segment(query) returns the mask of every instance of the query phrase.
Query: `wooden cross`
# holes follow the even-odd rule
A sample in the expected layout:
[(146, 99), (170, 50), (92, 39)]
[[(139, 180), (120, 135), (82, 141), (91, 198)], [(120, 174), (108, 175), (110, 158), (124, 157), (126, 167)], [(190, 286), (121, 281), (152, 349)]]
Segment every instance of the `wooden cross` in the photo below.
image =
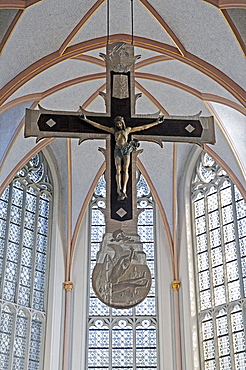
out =
[[(119, 42), (112, 44), (107, 44), (106, 55), (101, 54), (105, 61), (106, 65), (106, 93), (100, 93), (105, 100), (106, 108), (106, 113), (100, 114), (83, 110), (82, 113), (85, 114), (87, 119), (107, 127), (114, 127), (113, 119), (117, 116), (123, 116), (127, 127), (136, 127), (150, 124), (154, 122), (158, 119), (160, 112), (150, 115), (135, 115), (135, 103), (140, 94), (135, 94), (134, 73), (134, 65), (139, 56), (134, 56), (134, 46)], [(25, 137), (34, 136), (39, 140), (43, 138), (52, 137), (79, 138), (79, 144), (84, 140), (93, 139), (106, 139), (109, 133), (91, 125), (81, 119), (81, 112), (76, 112), (56, 111), (46, 110), (40, 107), (40, 110), (26, 110)], [(214, 131), (214, 124), (213, 117), (200, 117), (199, 113), (198, 115), (189, 117), (169, 116), (164, 116), (163, 122), (156, 125), (143, 131), (134, 133), (134, 138), (142, 140), (158, 142), (161, 146), (163, 141), (198, 143), (196, 144), (209, 143), (214, 144), (215, 140)], [(127, 185), (127, 197), (124, 199), (119, 199), (117, 192), (115, 162), (114, 155), (115, 139), (113, 134), (111, 134), (111, 147), (110, 164), (107, 159), (108, 179), (111, 185), (107, 192), (110, 197), (110, 212), (106, 218), (120, 222), (126, 221), (130, 221), (136, 217), (135, 206), (135, 198), (132, 183), (132, 173), (135, 177), (135, 168), (129, 168), (129, 174), (130, 176)]]

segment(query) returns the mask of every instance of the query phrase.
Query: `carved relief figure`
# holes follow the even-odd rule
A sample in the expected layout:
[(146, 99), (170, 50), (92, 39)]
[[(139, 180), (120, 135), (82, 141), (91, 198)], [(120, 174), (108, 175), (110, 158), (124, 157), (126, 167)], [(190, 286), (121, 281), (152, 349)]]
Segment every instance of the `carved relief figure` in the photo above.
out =
[(119, 308), (125, 308), (132, 307), (142, 301), (148, 293), (151, 283), (151, 277), (150, 272), (146, 264), (146, 256), (142, 249), (142, 244), (139, 240), (139, 236), (129, 237), (121, 230), (117, 230), (112, 234), (106, 234), (106, 235), (97, 256), (97, 263), (93, 272), (92, 281), (93, 289), (101, 300), (112, 307)]

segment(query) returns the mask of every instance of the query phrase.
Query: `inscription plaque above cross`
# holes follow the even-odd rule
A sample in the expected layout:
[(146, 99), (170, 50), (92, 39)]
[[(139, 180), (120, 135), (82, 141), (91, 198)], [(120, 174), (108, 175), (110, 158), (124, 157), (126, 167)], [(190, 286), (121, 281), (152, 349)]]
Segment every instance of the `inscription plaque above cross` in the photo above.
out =
[(135, 94), (134, 71), (135, 62), (140, 56), (134, 56), (134, 46), (120, 42), (106, 45), (106, 54), (100, 54), (106, 62), (106, 93), (102, 92), (99, 94), (105, 99), (106, 112), (101, 114), (87, 111), (81, 108), (78, 112), (57, 111), (47, 110), (39, 106), (39, 110), (26, 109), (25, 137), (35, 136), (37, 140), (50, 137), (79, 138), (79, 143), (89, 139), (106, 139), (106, 149), (99, 148), (105, 156), (106, 162), (106, 207), (103, 211), (105, 216), (106, 230), (97, 258), (97, 263), (94, 269), (92, 279), (93, 287), (98, 297), (107, 305), (118, 308), (129, 308), (141, 302), (147, 296), (151, 283), (151, 276), (145, 260), (145, 254), (137, 232), (137, 220), (139, 212), (137, 208), (136, 191), (136, 157), (141, 150), (137, 149), (141, 140), (156, 142), (162, 146), (163, 141), (175, 142), (206, 143), (215, 144), (213, 117), (202, 117), (198, 114), (194, 116), (163, 116), (159, 113), (144, 115), (135, 114), (136, 99), (142, 94)]

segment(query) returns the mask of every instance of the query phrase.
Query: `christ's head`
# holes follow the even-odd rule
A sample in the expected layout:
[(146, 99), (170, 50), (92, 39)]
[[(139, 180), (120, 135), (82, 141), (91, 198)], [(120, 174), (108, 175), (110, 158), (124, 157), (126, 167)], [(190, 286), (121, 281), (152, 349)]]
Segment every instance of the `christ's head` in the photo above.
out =
[(126, 128), (126, 127), (124, 119), (122, 116), (118, 116), (114, 119), (115, 127), (115, 129), (118, 131), (127, 129)]

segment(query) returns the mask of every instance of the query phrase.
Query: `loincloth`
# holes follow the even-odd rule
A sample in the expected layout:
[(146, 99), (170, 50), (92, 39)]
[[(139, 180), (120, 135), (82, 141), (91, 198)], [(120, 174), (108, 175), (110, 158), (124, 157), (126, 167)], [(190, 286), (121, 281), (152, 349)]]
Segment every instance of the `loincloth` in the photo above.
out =
[(135, 139), (131, 141), (122, 146), (115, 145), (114, 153), (114, 157), (121, 157), (119, 158), (123, 159), (125, 155), (130, 155), (132, 151), (136, 149), (140, 145), (138, 140)]

